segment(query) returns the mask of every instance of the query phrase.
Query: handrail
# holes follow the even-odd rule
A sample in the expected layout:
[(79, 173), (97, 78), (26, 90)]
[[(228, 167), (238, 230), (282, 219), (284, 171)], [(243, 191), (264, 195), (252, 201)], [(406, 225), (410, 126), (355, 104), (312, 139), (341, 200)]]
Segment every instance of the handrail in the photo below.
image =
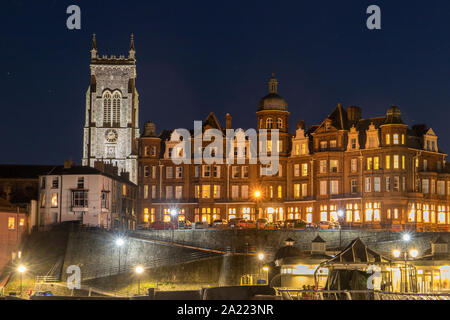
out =
[[(450, 300), (450, 292), (422, 293), (388, 292), (373, 290), (309, 290), (286, 288), (275, 287), (277, 295), (284, 297), (289, 296), (291, 299), (294, 298), (301, 300), (329, 300), (323, 294), (327, 294), (335, 297), (331, 300), (354, 300), (354, 294), (365, 294), (369, 300), (446, 300)], [(347, 299), (339, 299), (339, 295), (344, 295)]]

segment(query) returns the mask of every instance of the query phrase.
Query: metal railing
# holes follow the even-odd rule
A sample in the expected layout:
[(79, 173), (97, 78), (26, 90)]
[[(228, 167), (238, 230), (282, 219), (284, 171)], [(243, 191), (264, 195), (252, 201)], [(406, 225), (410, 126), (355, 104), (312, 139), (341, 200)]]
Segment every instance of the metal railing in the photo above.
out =
[(60, 281), (59, 277), (55, 276), (36, 276), (36, 282), (39, 283), (53, 283), (58, 282)]
[[(219, 256), (219, 254), (211, 252), (192, 252), (194, 253), (189, 253), (175, 256), (167, 258), (158, 258), (147, 261), (140, 264), (144, 269), (149, 269), (159, 267), (191, 262), (214, 257)], [(96, 268), (96, 264), (85, 264), (81, 267), (82, 281), (115, 275), (123, 273), (134, 272), (134, 268), (136, 267), (136, 264), (132, 264), (124, 261), (124, 264), (120, 266), (120, 271), (118, 266), (111, 266), (104, 268)], [(92, 271), (85, 272), (83, 271), (87, 269)]]
[(428, 293), (410, 293), (388, 292), (369, 290), (305, 290), (285, 288), (274, 288), (278, 296), (281, 296), (283, 300), (450, 300), (450, 292)]

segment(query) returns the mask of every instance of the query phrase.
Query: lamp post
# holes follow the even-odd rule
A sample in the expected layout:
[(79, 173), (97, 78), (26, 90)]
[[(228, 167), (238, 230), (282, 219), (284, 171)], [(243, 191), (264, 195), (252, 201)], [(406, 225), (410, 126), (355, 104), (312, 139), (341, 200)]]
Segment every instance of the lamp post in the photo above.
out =
[(20, 277), (20, 296), (22, 293), (22, 285), (23, 277), (23, 273), (27, 271), (27, 268), (25, 266), (21, 265), (17, 268), (18, 273), (19, 271)]
[[(176, 209), (171, 209), (170, 213), (172, 217), (171, 221), (172, 219), (173, 221), (174, 217), (177, 217), (178, 213)], [(174, 236), (174, 226), (172, 226), (171, 239), (172, 244), (173, 244)], [(177, 229), (179, 226), (178, 218), (176, 219), (177, 221)]]
[(264, 271), (266, 276), (265, 278), (266, 282), (266, 285), (269, 285), (268, 280), (268, 273), (269, 269), (266, 265), (265, 267), (264, 265), (263, 270)]
[(121, 266), (120, 264), (121, 252), (121, 248), (125, 242), (123, 238), (117, 238), (115, 242), (115, 243), (118, 248), (118, 274), (120, 274), (120, 270)]
[[(393, 252), (393, 256), (398, 259), (403, 253), (404, 266), (405, 270), (404, 277), (404, 292), (408, 292), (408, 273), (407, 269), (408, 253), (408, 244), (411, 239), (411, 235), (408, 233), (404, 233), (402, 236), (402, 241), (404, 242), (403, 251), (402, 253), (399, 249), (394, 249)], [(409, 251), (409, 256), (413, 258), (413, 259), (417, 257), (419, 253), (417, 249), (414, 248)]]
[(264, 257), (264, 253), (260, 252), (259, 254), (258, 252), (258, 257), (259, 263), (258, 268), (258, 272), (261, 276), (262, 261), (263, 262), (265, 255)]
[(255, 190), (254, 192), (255, 204), (255, 214), (256, 226), (256, 230), (258, 230), (258, 226), (259, 210), (258, 202), (261, 197), (261, 192), (259, 190)]
[(137, 266), (135, 269), (135, 273), (137, 274), (138, 282), (138, 295), (140, 295), (140, 275), (143, 273), (144, 269), (142, 266)]
[(343, 216), (344, 218), (344, 214), (343, 210), (338, 210), (337, 215), (338, 213), (339, 229), (339, 246), (341, 249), (342, 245), (342, 232), (341, 234), (342, 229), (342, 225), (341, 224)]

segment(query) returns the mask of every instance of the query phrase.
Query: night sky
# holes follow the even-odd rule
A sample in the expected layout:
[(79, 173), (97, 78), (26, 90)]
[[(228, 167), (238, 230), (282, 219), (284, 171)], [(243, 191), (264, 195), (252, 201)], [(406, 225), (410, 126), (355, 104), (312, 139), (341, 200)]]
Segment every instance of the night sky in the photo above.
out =
[[(279, 92), (288, 102), (290, 114), (290, 131), (294, 132), (296, 123), (303, 118), (308, 126), (321, 122), (340, 101), (344, 106), (357, 105), (363, 108), (363, 117), (382, 116), (390, 105), (398, 105), (407, 124), (427, 123), (439, 137), (439, 146), (445, 151), (450, 152), (449, 104), (450, 100), (450, 1), (444, 1), (199, 1), (2, 1), (0, 5), (1, 43), (1, 63), (0, 86), (2, 90), (0, 125), (0, 163), (41, 164), (59, 164), (71, 157), (77, 164), (81, 163), (85, 102), (85, 94), (89, 84), (91, 34), (96, 32), (99, 55), (128, 54), (130, 32), (135, 34), (137, 65), (137, 88), (140, 95), (140, 125), (149, 120), (156, 122), (157, 130), (176, 128), (193, 128), (193, 120), (203, 120), (212, 110), (224, 126), (227, 111), (233, 116), (233, 127), (256, 128), (256, 110), (259, 99), (267, 93), (267, 81), (273, 71), (279, 81)], [(81, 30), (67, 30), (66, 25), (66, 7), (77, 3), (81, 9)], [(381, 7), (381, 30), (366, 29), (366, 7), (374, 3)]]

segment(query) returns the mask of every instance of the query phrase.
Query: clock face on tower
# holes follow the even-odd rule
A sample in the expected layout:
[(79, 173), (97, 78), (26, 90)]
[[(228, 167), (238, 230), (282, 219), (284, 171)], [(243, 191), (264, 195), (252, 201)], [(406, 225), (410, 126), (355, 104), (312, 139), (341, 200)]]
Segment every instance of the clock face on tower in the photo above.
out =
[(113, 143), (117, 141), (118, 136), (117, 132), (113, 129), (108, 129), (105, 133), (105, 137), (107, 141), (108, 142)]

